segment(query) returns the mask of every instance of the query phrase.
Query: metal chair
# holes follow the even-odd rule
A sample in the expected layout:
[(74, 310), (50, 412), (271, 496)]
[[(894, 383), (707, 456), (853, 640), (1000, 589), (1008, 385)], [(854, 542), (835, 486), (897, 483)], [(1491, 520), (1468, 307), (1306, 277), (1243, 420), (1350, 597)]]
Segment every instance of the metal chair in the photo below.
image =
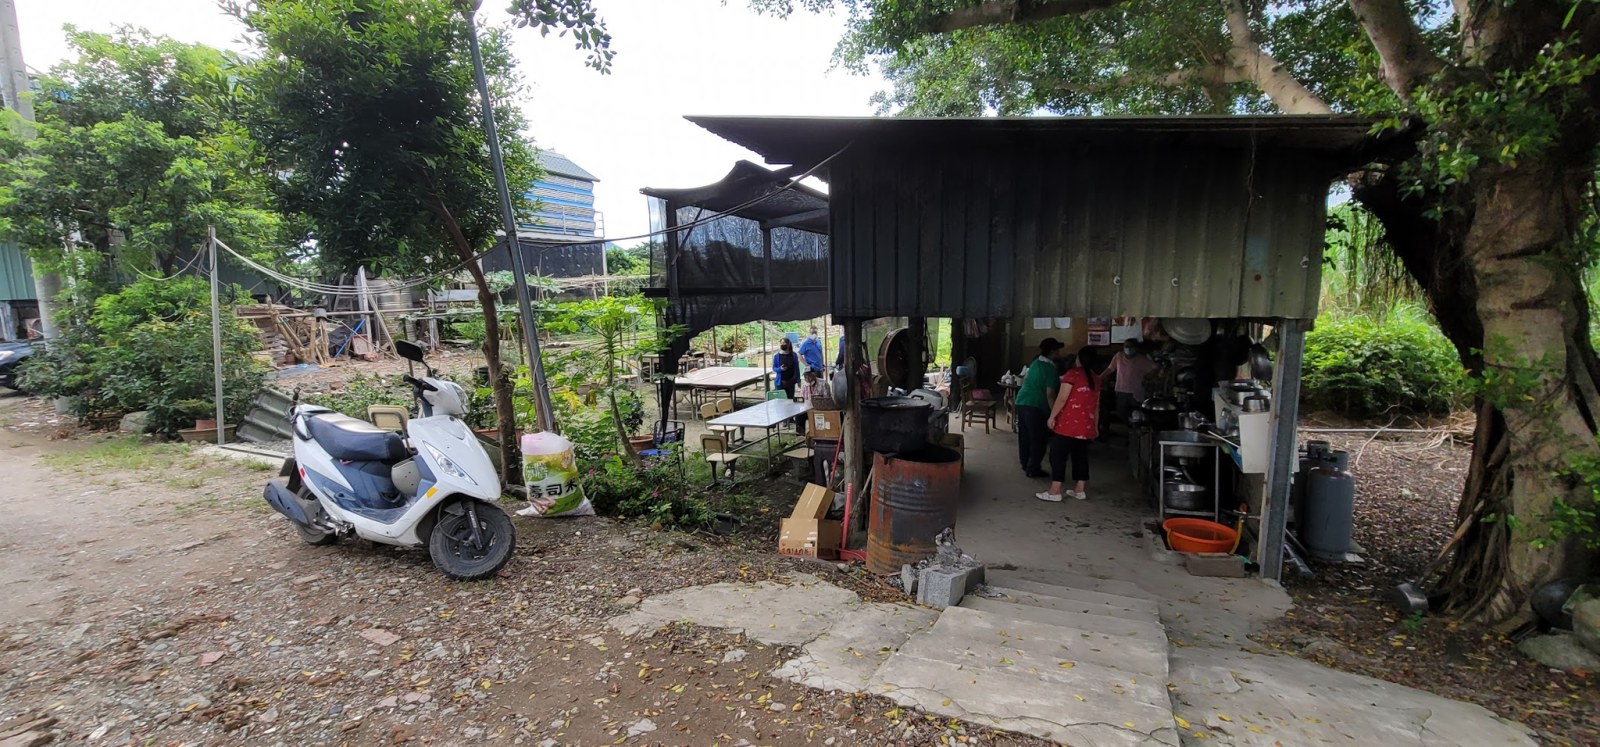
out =
[(685, 437), (686, 428), (683, 421), (669, 420), (667, 421), (658, 421), (652, 425), (653, 448), (640, 451), (639, 456), (643, 458), (658, 458), (675, 456), (681, 461), (681, 448), (669, 448), (676, 446), (682, 447)]
[(725, 469), (728, 477), (733, 478), (736, 464), (741, 455), (729, 451), (727, 439), (720, 435), (702, 434), (700, 440), (703, 456), (711, 467), (712, 481), (713, 486), (717, 485), (718, 472)]

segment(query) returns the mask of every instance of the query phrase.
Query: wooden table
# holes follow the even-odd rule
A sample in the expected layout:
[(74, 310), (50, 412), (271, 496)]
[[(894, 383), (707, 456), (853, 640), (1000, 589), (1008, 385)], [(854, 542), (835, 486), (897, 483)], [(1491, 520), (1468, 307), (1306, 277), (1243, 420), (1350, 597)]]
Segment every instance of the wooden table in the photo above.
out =
[(766, 435), (760, 440), (747, 442), (733, 450), (740, 453), (758, 444), (766, 444), (767, 458), (769, 466), (773, 458), (772, 443), (777, 436), (773, 431), (784, 423), (804, 415), (812, 409), (809, 402), (779, 399), (771, 400), (709, 420), (707, 425), (746, 428), (759, 428), (766, 431)]
[[(754, 367), (737, 367), (715, 366), (696, 370), (675, 378), (674, 382), (677, 387), (697, 390), (725, 391), (730, 399), (736, 399), (738, 390), (762, 380), (767, 374), (765, 369)], [(674, 401), (674, 416), (677, 417), (677, 402)]]

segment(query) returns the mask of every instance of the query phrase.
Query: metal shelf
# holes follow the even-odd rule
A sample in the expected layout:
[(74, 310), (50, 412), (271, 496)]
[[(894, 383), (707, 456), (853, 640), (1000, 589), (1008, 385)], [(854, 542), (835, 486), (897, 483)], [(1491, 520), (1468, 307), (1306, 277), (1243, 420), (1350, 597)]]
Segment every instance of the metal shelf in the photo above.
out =
[[(1184, 441), (1156, 441), (1158, 459), (1156, 476), (1156, 498), (1159, 509), (1158, 517), (1163, 520), (1170, 515), (1195, 516), (1210, 516), (1212, 521), (1220, 523), (1220, 509), (1221, 455), (1224, 447), (1216, 443), (1199, 443)], [(1210, 511), (1200, 511), (1178, 510), (1169, 508), (1166, 503), (1165, 489), (1168, 481), (1166, 475), (1168, 446), (1196, 446), (1205, 446), (1212, 450), (1213, 483), (1211, 493), (1214, 508)]]

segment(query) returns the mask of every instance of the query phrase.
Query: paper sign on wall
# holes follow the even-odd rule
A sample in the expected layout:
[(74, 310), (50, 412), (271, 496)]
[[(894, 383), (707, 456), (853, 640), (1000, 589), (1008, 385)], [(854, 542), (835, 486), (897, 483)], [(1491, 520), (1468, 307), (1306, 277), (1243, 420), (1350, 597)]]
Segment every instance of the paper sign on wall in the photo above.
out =
[(1032, 328), (1035, 330), (1047, 330), (1051, 328), (1051, 318), (1032, 318)]
[(1055, 328), (1060, 329), (1070, 329), (1072, 325), (1072, 317), (1058, 317), (1054, 319)]

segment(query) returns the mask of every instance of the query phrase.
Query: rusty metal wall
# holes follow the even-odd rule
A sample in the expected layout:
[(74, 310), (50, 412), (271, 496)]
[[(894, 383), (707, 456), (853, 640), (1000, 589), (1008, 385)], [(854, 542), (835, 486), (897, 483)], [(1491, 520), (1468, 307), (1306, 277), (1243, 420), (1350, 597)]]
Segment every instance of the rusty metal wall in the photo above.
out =
[(1327, 191), (1335, 170), (1301, 152), (1186, 148), (1176, 144), (1139, 150), (1052, 146), (1020, 140), (1002, 147), (935, 150), (851, 149), (829, 173), (833, 259), (832, 312), (839, 316), (1013, 317), (1048, 316), (1263, 317), (1314, 318), (1317, 308)]

